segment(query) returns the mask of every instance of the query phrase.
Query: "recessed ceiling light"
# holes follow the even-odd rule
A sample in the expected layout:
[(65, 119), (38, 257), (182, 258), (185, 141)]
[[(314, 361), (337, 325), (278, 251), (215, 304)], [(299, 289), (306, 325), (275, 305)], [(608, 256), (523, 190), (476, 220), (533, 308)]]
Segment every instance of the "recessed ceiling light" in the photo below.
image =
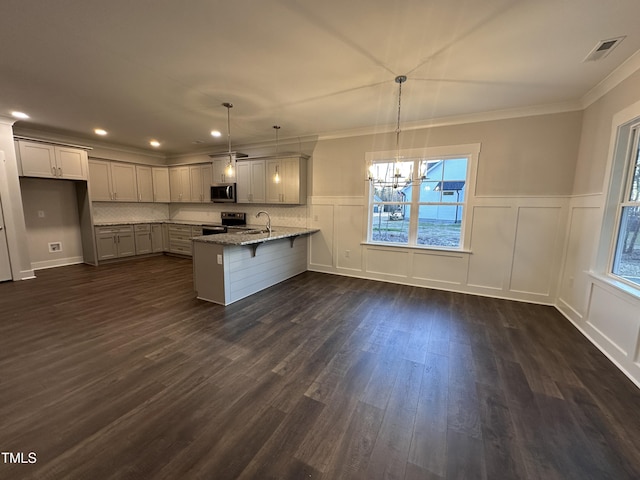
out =
[(95, 134), (103, 136), (107, 135), (107, 131), (103, 129), (99, 128), (95, 128), (97, 129), (94, 129), (94, 133), (97, 133)]
[(25, 113), (17, 111), (13, 111), (12, 113), (11, 111), (12, 116), (19, 119), (27, 119), (31, 117)]
[(212, 132), (211, 130), (211, 135), (216, 138), (221, 136), (221, 132), (217, 130), (213, 130)]
[(155, 147), (159, 147), (160, 146), (160, 142), (157, 140), (150, 140), (150, 142), (149, 142), (151, 146)]

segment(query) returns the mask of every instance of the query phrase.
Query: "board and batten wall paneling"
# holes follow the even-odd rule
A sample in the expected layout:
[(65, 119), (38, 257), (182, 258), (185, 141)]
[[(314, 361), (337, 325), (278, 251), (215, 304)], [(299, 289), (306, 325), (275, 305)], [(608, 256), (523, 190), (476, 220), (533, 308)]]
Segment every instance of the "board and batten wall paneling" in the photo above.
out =
[(518, 211), (515, 244), (510, 280), (510, 290), (533, 295), (549, 296), (556, 283), (557, 273), (557, 266), (559, 262), (559, 247), (561, 240), (559, 229), (562, 212), (562, 207), (519, 207)]
[(333, 250), (334, 240), (334, 204), (312, 204), (310, 211), (311, 219), (310, 224), (311, 228), (317, 228), (321, 231), (311, 236), (310, 243), (310, 257), (309, 264), (311, 268), (320, 271), (330, 271), (333, 267), (333, 262), (334, 254)]
[(571, 201), (571, 206), (569, 210), (568, 230), (565, 242), (565, 250), (562, 274), (560, 281), (558, 300), (559, 309), (575, 321), (579, 321), (585, 317), (587, 311), (590, 287), (589, 270), (592, 268), (601, 220), (601, 207), (594, 205), (590, 205), (594, 202), (590, 198), (580, 197)]
[(411, 269), (410, 274), (412, 278), (429, 286), (436, 285), (442, 288), (462, 286), (467, 274), (469, 254), (442, 253), (425, 251), (426, 252), (415, 251), (410, 266)]
[(376, 247), (370, 246), (366, 251), (365, 257), (366, 273), (373, 274), (373, 278), (395, 281), (403, 281), (404, 284), (409, 277), (409, 269), (411, 256), (409, 250), (405, 249), (397, 249), (386, 247)]
[(336, 238), (337, 244), (338, 254), (336, 258), (336, 264), (337, 268), (352, 271), (361, 272), (363, 263), (363, 249), (361, 243), (364, 230), (364, 209), (362, 205), (339, 205), (336, 209), (336, 230), (341, 234)]
[[(547, 304), (555, 304), (563, 239), (566, 231), (564, 218), (567, 214), (568, 199), (563, 197), (540, 198), (484, 197), (477, 199), (469, 226), (471, 230), (471, 251), (445, 251), (434, 249), (396, 247), (365, 243), (367, 215), (365, 206), (348, 197), (321, 197), (311, 199), (311, 226), (320, 228), (321, 232), (311, 236), (310, 243), (311, 252), (308, 268), (312, 270), (391, 282)], [(354, 252), (362, 253), (361, 259)]]
[(635, 358), (640, 326), (640, 319), (637, 313), (638, 306), (613, 289), (607, 288), (592, 282), (590, 299), (588, 325), (598, 333), (609, 345), (617, 350), (624, 356), (631, 355)]
[(515, 219), (514, 208), (510, 206), (484, 206), (474, 206), (471, 227), (471, 247), (472, 253), (469, 263), (467, 282), (469, 286), (478, 287), (482, 290), (491, 290), (500, 291), (504, 290), (508, 280), (506, 274), (511, 264), (511, 255), (505, 252), (513, 252), (515, 226), (513, 219)]

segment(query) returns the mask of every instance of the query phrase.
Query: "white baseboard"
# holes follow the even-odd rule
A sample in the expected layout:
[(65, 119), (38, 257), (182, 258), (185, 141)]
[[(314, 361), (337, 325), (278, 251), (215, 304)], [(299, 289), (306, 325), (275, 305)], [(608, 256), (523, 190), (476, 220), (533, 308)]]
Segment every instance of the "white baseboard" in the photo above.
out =
[(44, 269), (83, 263), (83, 257), (79, 256), (75, 257), (62, 258), (53, 260), (37, 262), (32, 262), (31, 266), (34, 271)]

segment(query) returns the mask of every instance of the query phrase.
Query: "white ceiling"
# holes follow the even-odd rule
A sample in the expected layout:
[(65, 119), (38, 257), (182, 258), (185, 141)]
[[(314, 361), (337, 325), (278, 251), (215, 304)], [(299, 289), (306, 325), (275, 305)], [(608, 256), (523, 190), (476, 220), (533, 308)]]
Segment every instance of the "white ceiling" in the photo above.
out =
[[(0, 5), (0, 115), (19, 109), (32, 117), (18, 127), (47, 128), (89, 137), (96, 126), (109, 130), (109, 142), (148, 149), (148, 140), (158, 138), (163, 153), (226, 149), (226, 110), (220, 103), (231, 102), (231, 132), (234, 145), (273, 140), (273, 124), (280, 124), (280, 139), (332, 134), (354, 129), (384, 129), (395, 124), (397, 112), (398, 74), (409, 76), (403, 87), (402, 122), (413, 123), (483, 112), (577, 102), (640, 48), (639, 0), (411, 0), (190, 0), (183, 2), (167, 0), (1, 0)], [(625, 39), (609, 56), (597, 62), (582, 62), (598, 41), (625, 35)], [(208, 134), (214, 128), (224, 132), (216, 141)]]

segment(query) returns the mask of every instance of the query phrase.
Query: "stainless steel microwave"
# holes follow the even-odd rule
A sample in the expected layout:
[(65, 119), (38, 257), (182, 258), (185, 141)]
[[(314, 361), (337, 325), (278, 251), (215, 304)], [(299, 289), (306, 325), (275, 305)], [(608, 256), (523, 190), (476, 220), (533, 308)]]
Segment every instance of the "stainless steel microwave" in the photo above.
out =
[(211, 201), (215, 203), (236, 203), (236, 183), (217, 183), (211, 185), (210, 189), (211, 195)]

